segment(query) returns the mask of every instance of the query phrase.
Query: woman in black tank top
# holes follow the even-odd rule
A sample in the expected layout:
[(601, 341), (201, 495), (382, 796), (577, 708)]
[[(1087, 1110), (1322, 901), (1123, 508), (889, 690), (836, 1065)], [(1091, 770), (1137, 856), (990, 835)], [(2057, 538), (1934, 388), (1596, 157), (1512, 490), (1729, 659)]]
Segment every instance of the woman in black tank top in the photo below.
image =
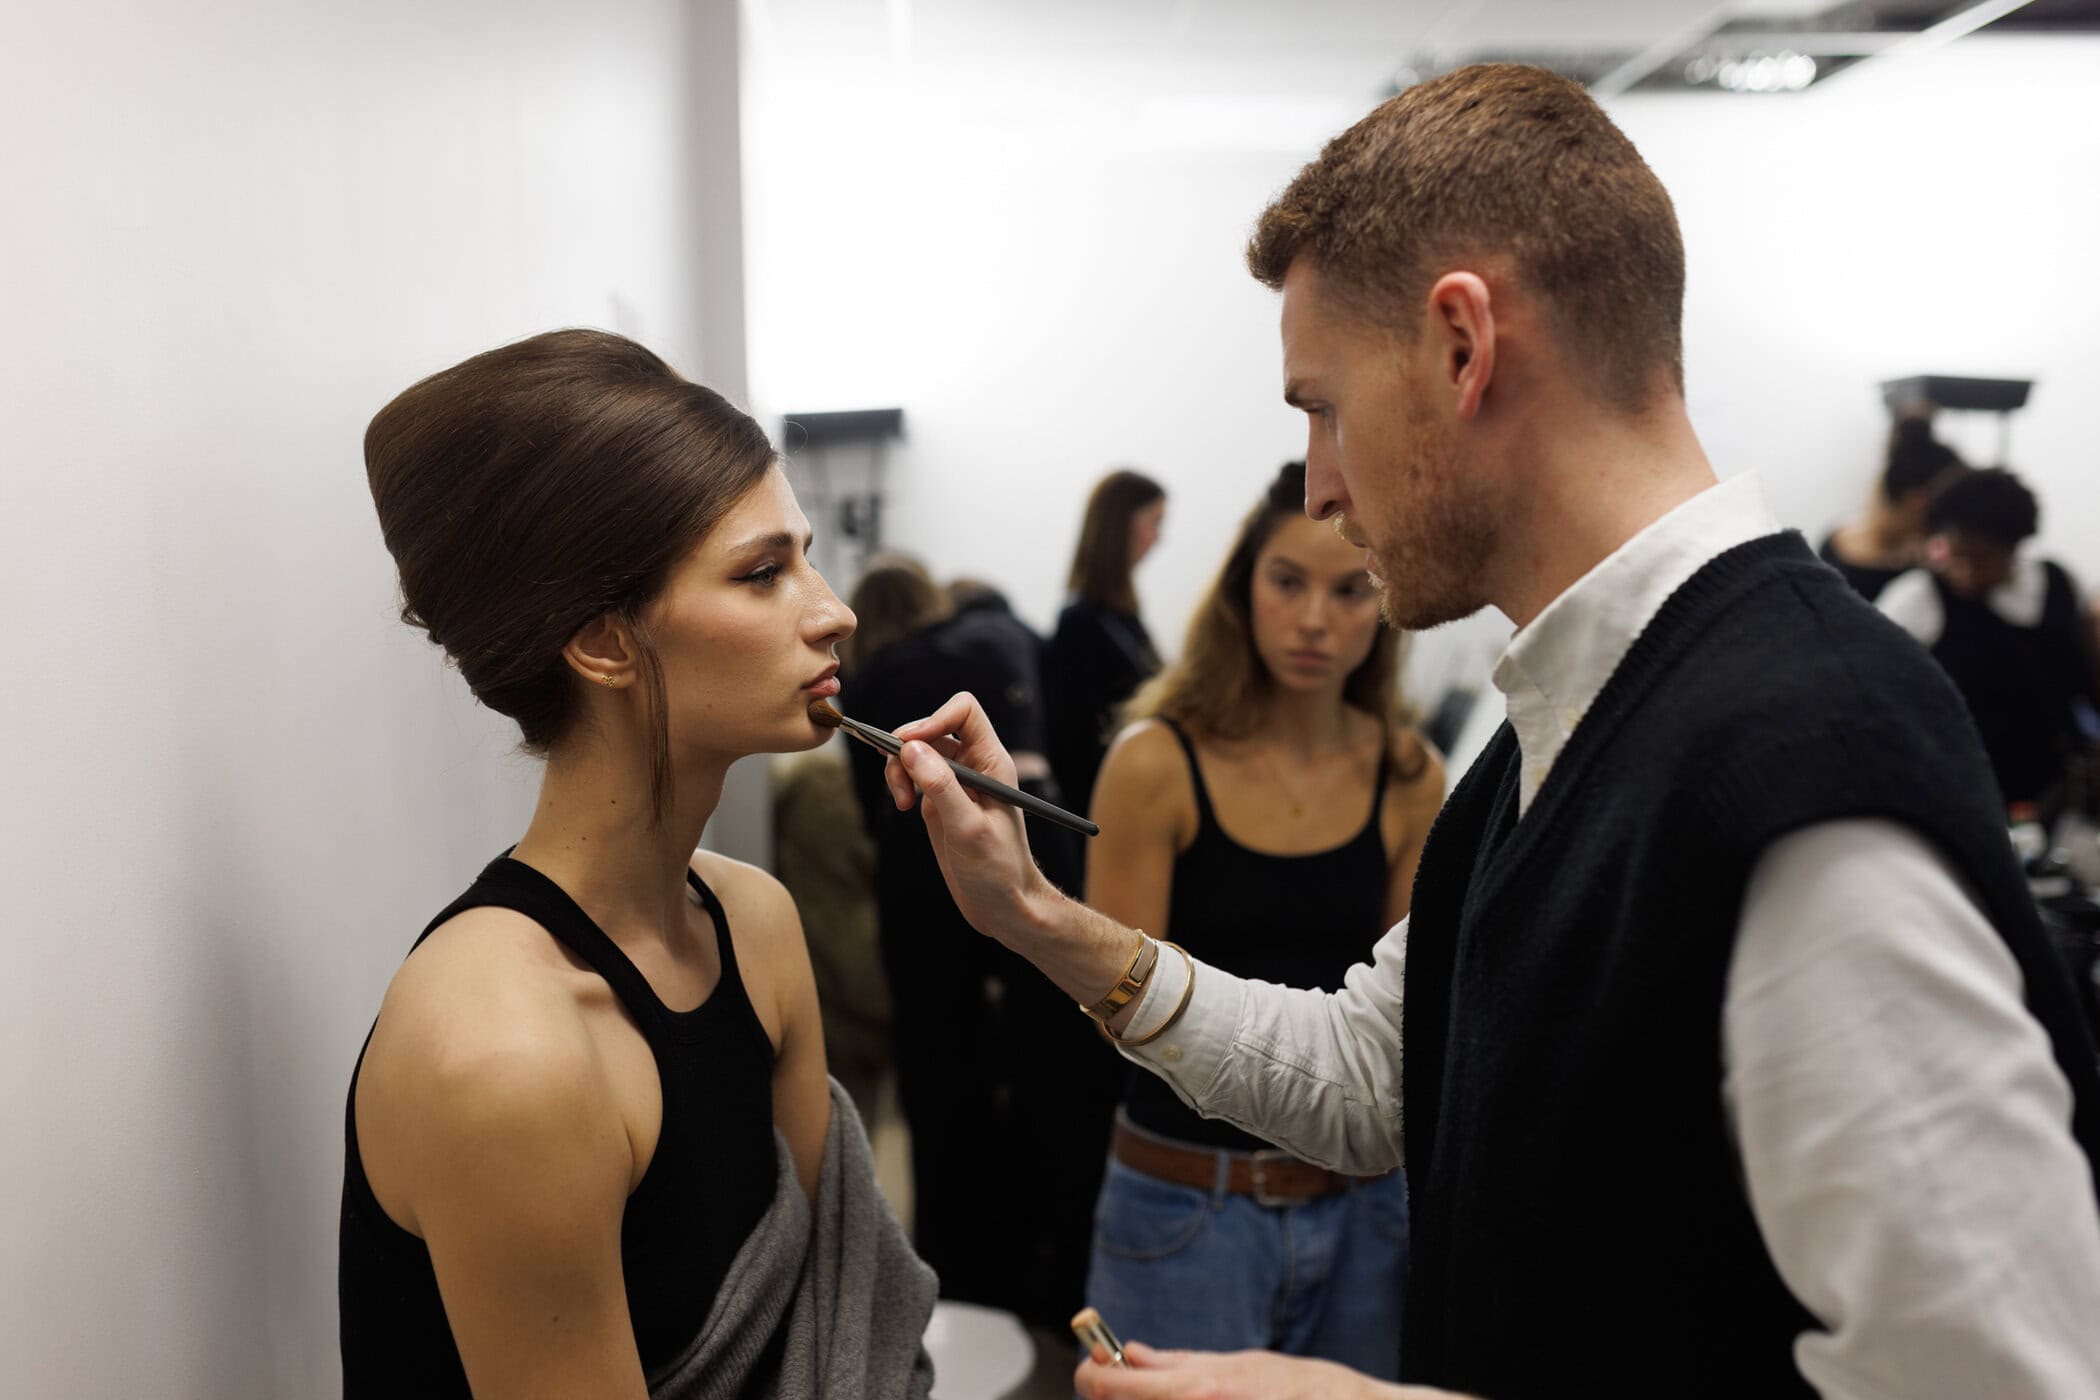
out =
[[(1243, 526), (1219, 578), (1193, 618), (1182, 658), (1132, 702), (1127, 729), (1104, 763), (1093, 812), (1103, 831), (1090, 852), (1088, 902), (1120, 921), (1177, 941), (1208, 963), (1245, 977), (1333, 990), (1405, 911), (1415, 863), (1444, 789), (1440, 760), (1397, 716), (1398, 635), (1383, 628), (1362, 552), (1304, 516), (1304, 466), (1288, 464)], [(1124, 1333), (1167, 1348), (1276, 1350), (1334, 1360), (1386, 1379), (1396, 1375), (1407, 1231), (1404, 1178), (1349, 1179), (1296, 1160), (1233, 1125), (1200, 1118), (1155, 1076), (1134, 1072), (1119, 1118), (1098, 1213), (1087, 1298)]]
[(834, 648), (854, 622), (805, 557), (809, 530), (763, 433), (748, 417), (622, 337), (579, 331), (548, 334), (470, 359), (407, 390), (374, 418), (365, 440), (368, 479), (405, 598), (403, 614), (443, 647), (481, 702), (518, 721), (527, 750), (546, 759), (539, 801), (524, 835), (430, 923), (392, 982), (351, 1082), (338, 1261), (345, 1397), (573, 1395), (641, 1400), (653, 1375), (693, 1343), (739, 1249), (775, 1196), (777, 1127), (806, 1193), (815, 1189), (830, 1106), (813, 985), (793, 906), (769, 875), (696, 849), (732, 761), (745, 754), (813, 748), (827, 736), (807, 718), (811, 699), (836, 693)]

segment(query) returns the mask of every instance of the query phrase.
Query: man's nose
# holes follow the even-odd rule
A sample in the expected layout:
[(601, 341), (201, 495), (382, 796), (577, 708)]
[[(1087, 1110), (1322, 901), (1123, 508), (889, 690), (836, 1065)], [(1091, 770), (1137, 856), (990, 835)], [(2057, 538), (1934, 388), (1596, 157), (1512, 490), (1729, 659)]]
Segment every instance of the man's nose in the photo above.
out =
[(1329, 452), (1316, 442), (1308, 446), (1306, 485), (1306, 514), (1315, 521), (1327, 520), (1347, 510), (1349, 502), (1340, 475), (1329, 460)]

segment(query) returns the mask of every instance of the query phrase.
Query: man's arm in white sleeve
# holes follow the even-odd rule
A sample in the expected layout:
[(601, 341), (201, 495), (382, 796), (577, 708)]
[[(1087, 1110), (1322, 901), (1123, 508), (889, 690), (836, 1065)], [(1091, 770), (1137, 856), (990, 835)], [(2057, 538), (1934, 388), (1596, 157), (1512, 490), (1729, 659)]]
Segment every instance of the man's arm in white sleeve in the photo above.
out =
[(1402, 1013), (1408, 923), (1404, 920), (1380, 939), (1370, 962), (1351, 969), (1340, 993), (1295, 989), (1238, 978), (1165, 949), (1124, 1039), (1141, 1039), (1166, 1023), (1188, 989), (1188, 1006), (1165, 1034), (1140, 1047), (1124, 1047), (1125, 1056), (1162, 1077), (1196, 1112), (1233, 1123), (1305, 1159), (1342, 1172), (1370, 1175), (1402, 1165), (1401, 1119)]
[(2100, 1396), (2100, 1215), (2087, 1162), (2070, 1133), (2071, 1095), (2042, 1028), (2023, 1007), (2021, 975), (2009, 951), (1942, 858), (1917, 835), (1890, 822), (1855, 820), (1817, 826), (1777, 842), (1758, 863), (1747, 888), (1724, 1014), (1725, 1102), (1742, 1157), (1751, 1205), (1781, 1278), (1824, 1327), (1796, 1342), (1797, 1364), (1826, 1400), (2062, 1400)]

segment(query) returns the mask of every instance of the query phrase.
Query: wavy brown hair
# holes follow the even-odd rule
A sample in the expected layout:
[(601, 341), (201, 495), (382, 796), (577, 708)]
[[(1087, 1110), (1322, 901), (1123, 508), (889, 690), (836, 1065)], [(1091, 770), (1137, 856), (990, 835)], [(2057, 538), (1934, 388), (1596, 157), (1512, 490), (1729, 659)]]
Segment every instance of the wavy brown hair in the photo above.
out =
[[(1124, 723), (1155, 717), (1169, 719), (1196, 736), (1229, 741), (1249, 737), (1265, 711), (1274, 682), (1255, 644), (1252, 626), (1252, 589), (1257, 559), (1282, 523), (1305, 510), (1305, 463), (1286, 462), (1239, 529), (1226, 560), (1193, 613), (1179, 659), (1140, 688), (1123, 712)], [(1404, 633), (1381, 625), (1369, 656), (1346, 678), (1343, 694), (1344, 702), (1375, 717), (1388, 735), (1388, 748), (1403, 754), (1402, 779), (1411, 780), (1427, 766), (1427, 755), (1400, 697), (1398, 674), (1405, 650)]]
[(668, 705), (661, 663), (640, 613), (661, 593), (670, 571), (771, 467), (777, 455), (762, 428), (716, 393), (681, 377), (652, 352), (622, 336), (588, 329), (544, 333), (473, 357), (403, 390), (372, 419), (363, 441), (368, 480), (387, 548), (399, 567), (403, 621), (420, 627), (452, 658), (478, 701), (518, 722), (526, 751), (543, 756), (573, 728), (581, 711), (582, 682), (563, 657), (563, 648), (585, 625), (609, 613), (620, 618), (637, 640), (652, 731), (650, 762), (653, 809), (660, 822), (671, 798)]
[(1068, 579), (1068, 591), (1080, 599), (1116, 611), (1135, 615), (1140, 608), (1134, 587), (1130, 540), (1132, 518), (1141, 510), (1165, 498), (1165, 490), (1157, 481), (1136, 471), (1121, 469), (1109, 473), (1095, 486), (1089, 498)]

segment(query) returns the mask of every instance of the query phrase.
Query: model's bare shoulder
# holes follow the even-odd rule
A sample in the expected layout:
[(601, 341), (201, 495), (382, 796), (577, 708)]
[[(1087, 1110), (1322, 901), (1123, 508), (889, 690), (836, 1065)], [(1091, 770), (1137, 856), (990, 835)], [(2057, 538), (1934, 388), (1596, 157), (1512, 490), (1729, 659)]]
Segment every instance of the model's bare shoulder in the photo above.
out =
[(732, 941), (752, 999), (777, 1048), (783, 1047), (798, 1021), (806, 987), (813, 998), (814, 981), (800, 912), (791, 895), (775, 876), (760, 868), (710, 850), (696, 851), (690, 864), (720, 901), (729, 923)]
[(626, 1135), (578, 998), (593, 982), (537, 923), (509, 909), (481, 908), (464, 912), (433, 933), (396, 974), (385, 998), (359, 1075), (356, 1107), (360, 1152), (375, 1194), (395, 1222), (417, 1234), (427, 1203), (444, 1195), (489, 1152), (514, 1153), (513, 1163), (538, 1163), (547, 1139), (566, 1136), (567, 1146), (593, 1141), (602, 1152), (604, 1178), (615, 1187), (626, 1181), (631, 1164)]
[(804, 1192), (814, 1200), (829, 1120), (830, 1102), (820, 1011), (814, 976), (799, 912), (787, 889), (767, 871), (704, 849), (695, 853), (691, 866), (722, 901), (752, 1003), (775, 1049), (774, 1088), (775, 1122), (789, 1143)]
[(798, 908), (784, 885), (766, 869), (702, 848), (691, 858), (691, 867), (715, 894), (727, 914), (740, 957), (748, 951), (757, 956), (770, 957), (782, 950), (773, 945), (782, 944), (799, 951), (804, 939)]

